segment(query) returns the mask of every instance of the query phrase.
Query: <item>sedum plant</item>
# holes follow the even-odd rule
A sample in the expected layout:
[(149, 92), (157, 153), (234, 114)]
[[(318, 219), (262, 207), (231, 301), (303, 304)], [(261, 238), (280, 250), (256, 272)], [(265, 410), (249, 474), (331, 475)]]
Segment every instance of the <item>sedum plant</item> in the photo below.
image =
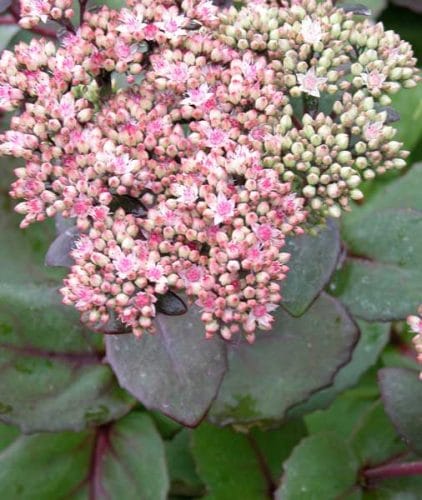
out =
[[(419, 71), (411, 46), (372, 18), (367, 7), (326, 0), (263, 0), (247, 1), (142, 0), (88, 7), (86, 1), (24, 0), (8, 4), (8, 13), (30, 36), (5, 49), (0, 56), (0, 107), (9, 124), (0, 134), (0, 155), (15, 157), (10, 191), (24, 231), (14, 232), (15, 217), (5, 217), (2, 244), (16, 250), (16, 264), (0, 272), (0, 331), (7, 335), (0, 358), (0, 419), (36, 436), (16, 436), (7, 428), (0, 427), (7, 441), (0, 482), (8, 497), (45, 498), (69, 497), (160, 499), (174, 494), (188, 497), (309, 499), (362, 498), (388, 477), (412, 476), (408, 485), (391, 486), (393, 493), (419, 489), (421, 472), (420, 405), (408, 403), (422, 390), (417, 375), (421, 354), (422, 320), (416, 314), (421, 295), (420, 237), (413, 234), (422, 219), (418, 184), (422, 183), (420, 164), (407, 170), (406, 136), (397, 132), (397, 98), (418, 92)], [(58, 470), (72, 469), (55, 484), (31, 479), (29, 489), (12, 471), (35, 455), (56, 457)], [(379, 388), (362, 376), (373, 366), (379, 369)], [(68, 268), (58, 275), (39, 264), (45, 252), (47, 266)], [(315, 481), (330, 467), (336, 481)], [(121, 465), (137, 472), (128, 480), (117, 471)], [(406, 359), (387, 347), (390, 337), (406, 355)], [(16, 365), (18, 390), (9, 393)], [(32, 310), (40, 321), (33, 325)], [(42, 221), (46, 231), (35, 228)]]

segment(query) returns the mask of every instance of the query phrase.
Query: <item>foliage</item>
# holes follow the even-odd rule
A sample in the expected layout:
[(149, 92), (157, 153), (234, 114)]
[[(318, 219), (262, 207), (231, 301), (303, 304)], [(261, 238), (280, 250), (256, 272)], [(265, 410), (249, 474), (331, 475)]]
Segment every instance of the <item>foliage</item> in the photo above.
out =
[[(43, 260), (56, 231), (52, 225), (36, 226), (20, 231), (6, 192), (9, 173), (16, 165), (3, 161), (0, 200), (0, 491), (5, 499), (46, 500), (61, 498), (147, 500), (198, 498), (218, 500), (334, 500), (340, 498), (351, 500), (420, 499), (422, 488), (422, 388), (404, 319), (415, 311), (422, 298), (422, 164), (416, 162), (401, 175), (366, 183), (366, 200), (343, 218), (341, 224), (330, 221), (312, 234), (292, 237), (287, 244), (295, 251), (284, 291), (284, 310), (278, 312), (273, 331), (261, 335), (252, 346), (243, 341), (219, 342), (198, 336), (198, 316), (193, 308), (182, 316), (159, 315), (157, 335), (139, 338), (117, 333), (104, 338), (85, 329), (73, 312), (61, 305), (56, 290), (64, 273), (60, 270), (44, 268)], [(418, 125), (421, 87), (405, 95), (398, 94), (392, 103), (403, 118), (397, 127), (413, 158), (421, 161), (422, 128)], [(381, 1), (359, 1), (370, 6), (387, 19), (392, 7)], [(20, 39), (15, 30), (3, 30), (1, 46)], [(61, 235), (60, 244), (72, 244)], [(400, 31), (400, 20), (395, 20), (395, 29)]]

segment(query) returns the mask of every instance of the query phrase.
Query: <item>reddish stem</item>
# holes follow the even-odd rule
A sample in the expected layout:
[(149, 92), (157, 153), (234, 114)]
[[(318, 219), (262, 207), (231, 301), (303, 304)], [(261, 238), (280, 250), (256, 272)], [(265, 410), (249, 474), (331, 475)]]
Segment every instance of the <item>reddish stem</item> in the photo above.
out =
[(397, 463), (388, 464), (364, 470), (363, 473), (363, 477), (369, 482), (373, 482), (380, 481), (396, 477), (413, 476), (422, 475), (422, 461), (417, 462)]

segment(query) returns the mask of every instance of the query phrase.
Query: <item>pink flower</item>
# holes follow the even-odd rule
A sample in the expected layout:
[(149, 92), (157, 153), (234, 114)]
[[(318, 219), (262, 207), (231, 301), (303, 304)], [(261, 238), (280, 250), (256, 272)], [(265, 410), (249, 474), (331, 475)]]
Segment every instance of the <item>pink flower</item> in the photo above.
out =
[(91, 305), (94, 298), (94, 293), (93, 289), (87, 286), (82, 285), (78, 285), (74, 287), (73, 291), (76, 297), (75, 305), (77, 309), (81, 310), (85, 310), (89, 309)]
[(269, 242), (271, 243), (273, 240), (278, 238), (282, 235), (280, 231), (269, 224), (254, 224), (252, 227), (254, 233), (260, 241), (264, 243)]
[(75, 99), (71, 93), (66, 93), (60, 100), (58, 105), (56, 109), (57, 114), (63, 121), (75, 117)]
[(187, 64), (182, 62), (177, 62), (179, 63), (170, 64), (167, 69), (167, 73), (162, 76), (166, 76), (169, 79), (179, 83), (185, 83), (189, 76), (189, 68)]
[(139, 268), (140, 263), (138, 259), (135, 254), (131, 254), (125, 255), (123, 252), (113, 260), (113, 264), (117, 272), (118, 277), (124, 279), (128, 278), (136, 273)]
[(194, 203), (198, 198), (199, 194), (199, 190), (197, 184), (188, 185), (176, 184), (172, 186), (172, 191), (177, 197), (178, 202), (190, 205)]
[(186, 35), (186, 30), (182, 28), (187, 23), (187, 18), (182, 15), (176, 16), (171, 12), (165, 11), (161, 22), (157, 22), (156, 26), (162, 30), (167, 38), (172, 38), (176, 36)]
[(145, 275), (149, 281), (157, 283), (163, 281), (164, 277), (164, 269), (161, 265), (153, 263), (149, 263), (151, 264), (148, 264), (147, 269)]
[(206, 128), (204, 132), (205, 132), (206, 138), (207, 139), (205, 145), (211, 148), (226, 148), (230, 143), (229, 135), (223, 130), (218, 128)]
[(28, 16), (29, 17), (38, 17), (43, 23), (47, 22), (49, 17), (48, 15), (51, 9), (49, 2), (44, 0), (21, 0), (20, 5), (21, 3), (21, 16), (24, 17)]
[(196, 265), (192, 265), (187, 269), (180, 272), (180, 275), (185, 283), (185, 286), (188, 286), (193, 283), (200, 282), (202, 279), (204, 275), (204, 268), (200, 266)]
[(271, 329), (272, 324), (275, 318), (269, 313), (275, 310), (278, 306), (271, 303), (266, 304), (259, 304), (253, 307), (248, 316), (247, 323), (245, 323), (249, 326), (254, 326), (252, 325), (257, 324), (259, 328), (266, 330)]
[(315, 97), (320, 97), (319, 87), (327, 82), (327, 78), (321, 77), (317, 77), (315, 72), (315, 68), (310, 68), (306, 74), (296, 74), (297, 79), (299, 83), (299, 89), (304, 92)]
[(211, 209), (214, 213), (214, 224), (217, 225), (221, 223), (226, 221), (234, 216), (235, 202), (229, 199), (220, 191), (217, 196), (212, 199), (208, 204)]
[(369, 141), (374, 140), (376, 140), (381, 136), (384, 124), (382, 123), (384, 122), (371, 122), (365, 126), (363, 130), (363, 135), (365, 139)]
[(321, 41), (323, 32), (320, 23), (317, 21), (313, 21), (310, 17), (306, 17), (301, 24), (301, 34), (303, 38), (305, 43), (312, 44), (312, 45)]
[(82, 235), (79, 239), (75, 244), (75, 248), (71, 252), (72, 257), (76, 260), (88, 260), (94, 250), (94, 246), (92, 241), (87, 235)]
[(203, 84), (198, 87), (199, 88), (188, 90), (186, 98), (181, 101), (181, 104), (196, 106), (200, 106), (206, 103), (214, 94), (208, 91), (209, 89), (208, 84)]
[(386, 76), (382, 73), (376, 70), (374, 70), (369, 73), (362, 73), (361, 76), (362, 79), (364, 84), (371, 90), (381, 90), (382, 87), (386, 79)]
[(131, 33), (131, 34), (140, 32), (147, 25), (143, 22), (144, 16), (143, 8), (141, 5), (137, 5), (137, 10), (130, 10), (123, 8), (121, 11), (119, 19), (121, 23), (117, 28), (117, 31)]
[(412, 315), (407, 318), (407, 323), (412, 331), (412, 332), (417, 334), (422, 335), (422, 318), (419, 317), (414, 315)]

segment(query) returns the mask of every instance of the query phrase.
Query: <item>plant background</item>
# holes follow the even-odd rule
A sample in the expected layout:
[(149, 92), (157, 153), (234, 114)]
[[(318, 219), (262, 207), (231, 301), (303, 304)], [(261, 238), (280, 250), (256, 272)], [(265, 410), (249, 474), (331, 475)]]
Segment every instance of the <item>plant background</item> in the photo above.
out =
[[(281, 313), (273, 333), (250, 347), (240, 344), (228, 348), (228, 371), (222, 346), (215, 344), (204, 348), (199, 329), (186, 317), (163, 319), (163, 334), (176, 343), (172, 352), (160, 350), (154, 340), (136, 341), (125, 336), (108, 337), (108, 358), (122, 384), (154, 411), (149, 411), (120, 386), (106, 361), (103, 337), (82, 328), (75, 312), (61, 306), (56, 290), (64, 271), (44, 267), (44, 256), (57, 231), (52, 221), (20, 231), (8, 189), (16, 159), (1, 159), (0, 196), (0, 490), (1, 499), (101, 499), (148, 500), (195, 498), (222, 500), (256, 500), (274, 498), (290, 500), (373, 499), (416, 500), (422, 497), (422, 468), (417, 456), (422, 454), (422, 388), (404, 320), (422, 300), (422, 86), (395, 95), (393, 105), (400, 114), (399, 136), (411, 153), (408, 169), (365, 185), (366, 201), (343, 219), (340, 228), (332, 222), (316, 235), (290, 241), (296, 263), (287, 283), (285, 311)], [(413, 45), (418, 61), (422, 62), (422, 2), (418, 0), (360, 0), (372, 8), (376, 16)], [(33, 35), (14, 26), (0, 26), (0, 48), (9, 48), (21, 40), (28, 41)], [(419, 470), (419, 475), (393, 477), (401, 462), (406, 470)], [(213, 402), (204, 420), (195, 430), (178, 422), (197, 425)], [(120, 0), (108, 0), (109, 6), (120, 7)]]

